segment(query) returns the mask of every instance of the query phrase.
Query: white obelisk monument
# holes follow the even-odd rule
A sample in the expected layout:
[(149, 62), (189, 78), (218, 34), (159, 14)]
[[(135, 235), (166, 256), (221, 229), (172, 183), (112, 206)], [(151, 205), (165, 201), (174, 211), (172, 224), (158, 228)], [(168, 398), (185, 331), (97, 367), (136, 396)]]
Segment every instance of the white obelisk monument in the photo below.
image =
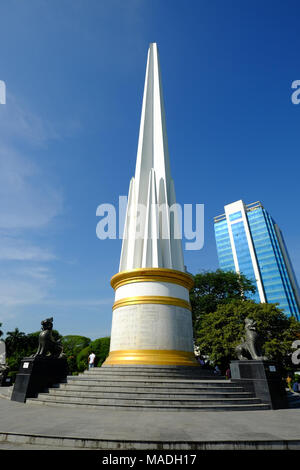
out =
[(173, 180), (171, 176), (159, 60), (156, 42), (149, 46), (135, 174), (130, 183), (126, 217), (119, 271), (111, 280), (111, 284), (115, 291), (115, 299), (113, 311), (110, 352), (103, 366), (118, 365), (152, 365), (197, 366), (194, 356), (191, 309), (189, 301), (189, 291), (193, 285), (192, 276), (185, 271)]

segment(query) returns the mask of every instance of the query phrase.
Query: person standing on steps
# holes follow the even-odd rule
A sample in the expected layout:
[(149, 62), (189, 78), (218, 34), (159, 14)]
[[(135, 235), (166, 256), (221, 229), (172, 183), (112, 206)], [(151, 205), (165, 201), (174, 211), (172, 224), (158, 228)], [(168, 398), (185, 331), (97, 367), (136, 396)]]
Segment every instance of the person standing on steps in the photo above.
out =
[(88, 357), (88, 361), (89, 369), (94, 368), (95, 358), (96, 357), (93, 351), (92, 351), (90, 355)]

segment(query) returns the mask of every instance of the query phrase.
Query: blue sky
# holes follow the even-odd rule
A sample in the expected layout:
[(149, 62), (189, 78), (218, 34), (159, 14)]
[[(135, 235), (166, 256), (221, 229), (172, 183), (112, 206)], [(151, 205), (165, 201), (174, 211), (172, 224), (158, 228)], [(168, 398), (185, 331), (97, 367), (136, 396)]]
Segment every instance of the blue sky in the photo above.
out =
[(109, 278), (118, 271), (121, 240), (99, 240), (96, 236), (96, 207), (102, 203), (117, 204), (119, 195), (127, 195), (129, 182), (134, 173), (147, 51), (150, 42), (157, 42), (159, 46), (171, 164), (178, 203), (205, 204), (205, 242), (202, 251), (185, 251), (185, 264), (192, 273), (218, 267), (213, 228), (213, 217), (222, 213), (225, 204), (241, 199), (248, 203), (260, 200), (282, 229), (298, 279), (300, 275), (299, 225), (299, 169), (300, 106), (291, 102), (292, 82), (300, 78), (299, 2), (288, 1), (118, 0), (12, 0), (8, 2), (0, 0), (0, 80), (6, 81), (7, 103), (0, 106), (0, 322), (5, 333), (17, 327), (26, 333), (39, 330), (42, 318), (54, 316), (54, 326), (62, 334), (83, 334), (93, 339), (110, 334), (113, 296)]

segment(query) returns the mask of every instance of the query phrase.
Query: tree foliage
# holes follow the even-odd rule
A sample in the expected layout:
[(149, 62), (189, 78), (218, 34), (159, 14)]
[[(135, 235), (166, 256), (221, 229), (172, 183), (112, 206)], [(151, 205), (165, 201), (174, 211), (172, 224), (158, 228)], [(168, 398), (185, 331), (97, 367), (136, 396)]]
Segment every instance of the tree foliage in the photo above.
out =
[(72, 374), (78, 372), (77, 361), (77, 357), (79, 353), (91, 343), (91, 339), (83, 336), (75, 335), (67, 335), (62, 338), (63, 351), (67, 358), (68, 363), (69, 373)]
[(77, 366), (79, 371), (82, 371), (88, 368), (88, 357), (91, 352), (94, 352), (96, 356), (95, 363), (99, 368), (105, 360), (109, 353), (110, 343), (110, 337), (103, 337), (105, 338), (100, 338), (93, 341), (77, 355)]
[(13, 354), (19, 352), (23, 351), (22, 352), (26, 350), (26, 333), (22, 332), (17, 328), (16, 327), (14, 331), (7, 332), (6, 341), (5, 339), (7, 354), (8, 356), (12, 356)]
[(244, 334), (244, 321), (246, 317), (256, 320), (257, 331), (263, 339), (264, 343), (263, 350), (265, 355), (271, 359), (281, 364), (284, 368), (288, 369), (292, 366), (290, 356), (292, 349), (292, 342), (297, 338), (300, 333), (300, 323), (293, 317), (287, 317), (275, 304), (259, 303), (249, 300), (243, 300), (239, 299), (225, 304), (219, 304), (214, 312), (203, 314), (197, 333), (196, 344), (200, 347), (201, 354), (208, 355), (211, 361), (219, 365), (223, 369), (228, 366), (231, 360), (236, 359), (235, 348), (241, 340)]
[[(96, 363), (99, 367), (103, 363), (109, 352), (110, 338), (108, 337), (96, 339), (93, 343), (90, 338), (78, 335), (71, 335), (61, 336), (57, 330), (52, 330), (53, 339), (60, 340), (63, 346), (63, 351), (67, 358), (70, 374), (81, 372), (87, 368), (87, 359), (92, 349), (96, 355)], [(14, 331), (7, 332), (5, 341), (6, 345), (6, 352), (7, 362), (10, 369), (10, 374), (14, 377), (19, 370), (21, 359), (35, 354), (38, 349), (40, 331), (26, 334), (15, 327)]]
[[(40, 331), (35, 332), (27, 334), (21, 331), (17, 328), (16, 327), (14, 331), (7, 332), (5, 341), (6, 345), (6, 353), (8, 366), (10, 367), (10, 370), (16, 373), (19, 369), (22, 357), (28, 357), (36, 353), (38, 347), (39, 337)], [(61, 336), (57, 330), (53, 330), (52, 334), (55, 340), (61, 339)]]
[(230, 303), (233, 300), (248, 299), (249, 295), (255, 292), (255, 287), (252, 282), (247, 279), (244, 275), (229, 271), (223, 271), (219, 269), (215, 271), (208, 271), (194, 275), (194, 286), (190, 293), (190, 299), (192, 307), (193, 321), (195, 336), (198, 336), (197, 331), (203, 315), (216, 311), (218, 305), (222, 305)]
[(63, 351), (67, 356), (71, 354), (72, 355), (77, 355), (81, 350), (85, 348), (91, 343), (91, 339), (84, 336), (74, 335), (67, 335), (62, 338)]
[(226, 272), (219, 269), (214, 272), (204, 272), (194, 276), (195, 285), (190, 294), (192, 309), (195, 344), (199, 347), (201, 354), (208, 356), (210, 361), (220, 366), (223, 371), (227, 368), (231, 360), (236, 359), (235, 348), (240, 341), (244, 333), (244, 321), (246, 317), (255, 319), (257, 326), (257, 330), (264, 340), (264, 354), (282, 365), (285, 369), (291, 369), (291, 362), (292, 342), (300, 336), (300, 323), (293, 317), (288, 317), (276, 304), (256, 303), (248, 298), (255, 292), (255, 286), (243, 275), (233, 272)]

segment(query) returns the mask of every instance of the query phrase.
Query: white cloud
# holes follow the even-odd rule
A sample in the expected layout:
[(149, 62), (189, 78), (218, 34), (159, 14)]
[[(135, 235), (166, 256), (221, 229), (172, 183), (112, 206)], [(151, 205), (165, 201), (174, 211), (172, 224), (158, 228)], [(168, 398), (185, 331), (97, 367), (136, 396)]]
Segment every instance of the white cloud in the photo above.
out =
[[(62, 190), (51, 182), (51, 178), (43, 169), (41, 159), (37, 164), (27, 146), (35, 147), (47, 144), (51, 140), (61, 138), (57, 130), (57, 126), (33, 112), (11, 93), (8, 93), (6, 105), (0, 106), (0, 229), (30, 228), (34, 228), (46, 225), (62, 211)], [(67, 125), (66, 132), (70, 132)]]
[[(44, 299), (48, 292), (48, 282), (45, 286), (43, 283), (32, 282), (24, 280), (14, 279), (0, 279), (0, 307), (14, 307), (20, 305), (24, 305), (40, 303)], [(2, 314), (0, 314), (0, 321), (2, 321)]]
[(22, 264), (22, 265), (14, 269), (15, 276), (17, 276), (20, 278), (25, 278), (27, 281), (31, 279), (41, 281), (43, 282), (46, 281), (48, 286), (53, 285), (55, 282), (53, 277), (52, 277), (50, 269), (46, 266), (41, 266), (39, 265), (29, 266)]
[(7, 96), (6, 104), (0, 107), (0, 141), (5, 142), (10, 142), (14, 139), (18, 138), (36, 145), (40, 145), (49, 140), (59, 138), (59, 134), (53, 124), (34, 113), (25, 105), (20, 103), (18, 99), (8, 91)]
[(47, 306), (68, 307), (84, 307), (88, 308), (91, 307), (91, 308), (100, 306), (104, 305), (108, 305), (111, 307), (113, 303), (113, 298), (89, 299), (49, 299), (45, 298), (43, 302), (43, 305)]
[(6, 146), (0, 144), (0, 229), (33, 228), (41, 227), (47, 224), (62, 211), (62, 191), (48, 183), (46, 177), (33, 161), (10, 147)]
[(47, 249), (44, 249), (38, 246), (36, 246), (24, 240), (16, 238), (17, 237), (0, 236), (0, 260), (23, 261), (38, 261), (42, 262), (56, 259), (56, 256)]
[(47, 246), (41, 246), (37, 239), (43, 229), (47, 228), (62, 211), (63, 203), (62, 190), (51, 181), (51, 176), (43, 169), (42, 160), (36, 163), (29, 149), (35, 146), (45, 144), (51, 139), (60, 137), (52, 125), (22, 105), (10, 93), (5, 106), (0, 106), (0, 260), (1, 264), (0, 277), (0, 321), (20, 315), (20, 309), (24, 306), (40, 304), (49, 296), (50, 289), (55, 285), (55, 280), (51, 271), (46, 264), (58, 258)]
[[(44, 266), (28, 266), (22, 262), (11, 267), (11, 262), (6, 264), (6, 269), (1, 270), (0, 283), (0, 321), (7, 329), (12, 328), (18, 325), (20, 321), (24, 321), (24, 309), (43, 305), (44, 300), (49, 296), (49, 289), (55, 285), (55, 280), (49, 268)], [(10, 324), (15, 326), (7, 326)]]

